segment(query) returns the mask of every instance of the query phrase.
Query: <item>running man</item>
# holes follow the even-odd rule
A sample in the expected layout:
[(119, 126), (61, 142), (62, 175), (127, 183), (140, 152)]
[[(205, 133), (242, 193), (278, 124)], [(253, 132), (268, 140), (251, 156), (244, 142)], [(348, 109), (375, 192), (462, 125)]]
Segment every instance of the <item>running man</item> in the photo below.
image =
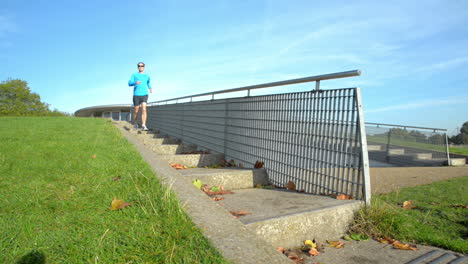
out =
[(145, 65), (142, 61), (137, 64), (139, 72), (132, 74), (129, 81), (128, 80), (128, 85), (134, 87), (133, 99), (134, 109), (134, 128), (138, 130), (138, 113), (141, 106), (142, 126), (142, 130), (147, 131), (146, 123), (147, 115), (146, 106), (148, 98), (148, 89), (152, 94), (152, 89), (150, 83), (150, 77), (144, 73), (145, 69)]

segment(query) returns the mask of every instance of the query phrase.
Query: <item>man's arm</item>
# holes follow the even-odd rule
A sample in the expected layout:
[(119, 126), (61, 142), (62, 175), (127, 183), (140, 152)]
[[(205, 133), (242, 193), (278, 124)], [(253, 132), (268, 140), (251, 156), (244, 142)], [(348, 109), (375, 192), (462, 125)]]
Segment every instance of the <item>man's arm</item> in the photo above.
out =
[(152, 93), (152, 89), (150, 81), (150, 77), (148, 75), (148, 78), (147, 85), (150, 91), (150, 93)]
[(140, 81), (135, 81), (136, 79), (134, 75), (132, 75), (129, 80), (128, 83), (129, 86), (133, 86), (137, 85), (141, 83)]

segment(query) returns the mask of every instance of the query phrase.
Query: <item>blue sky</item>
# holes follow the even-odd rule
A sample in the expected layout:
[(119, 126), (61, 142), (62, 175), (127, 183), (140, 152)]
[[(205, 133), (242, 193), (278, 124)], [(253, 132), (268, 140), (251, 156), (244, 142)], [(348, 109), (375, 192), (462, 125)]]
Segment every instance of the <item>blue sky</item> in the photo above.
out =
[[(149, 97), (151, 101), (269, 82), (358, 69), (362, 71), (362, 76), (322, 82), (322, 88), (361, 87), (364, 105), (365, 121), (420, 126), (447, 128), (451, 134), (468, 119), (468, 1), (459, 0), (395, 1), (249, 1), (203, 1), (126, 1), (122, 0), (42, 1), (2, 0), (0, 7), (0, 80), (15, 78), (26, 80), (32, 91), (38, 93), (43, 101), (62, 111), (73, 112), (81, 108), (95, 105), (131, 103), (132, 89), (126, 85), (130, 75), (137, 71), (136, 62), (145, 61), (155, 92)], [(283, 87), (281, 92), (313, 89), (313, 83), (294, 87)], [(265, 92), (278, 92), (279, 87)]]

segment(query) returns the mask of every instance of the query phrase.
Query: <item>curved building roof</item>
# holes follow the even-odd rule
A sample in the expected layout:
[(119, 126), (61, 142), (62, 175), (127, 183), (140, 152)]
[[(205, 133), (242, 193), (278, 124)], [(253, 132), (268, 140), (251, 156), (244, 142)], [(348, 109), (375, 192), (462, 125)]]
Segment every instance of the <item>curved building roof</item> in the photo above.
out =
[(115, 104), (111, 105), (107, 105), (93, 106), (80, 109), (76, 111), (75, 112), (75, 116), (78, 117), (90, 117), (95, 112), (101, 112), (110, 111), (110, 112), (118, 110), (118, 111), (125, 110), (129, 110), (133, 107), (132, 106), (131, 104)]

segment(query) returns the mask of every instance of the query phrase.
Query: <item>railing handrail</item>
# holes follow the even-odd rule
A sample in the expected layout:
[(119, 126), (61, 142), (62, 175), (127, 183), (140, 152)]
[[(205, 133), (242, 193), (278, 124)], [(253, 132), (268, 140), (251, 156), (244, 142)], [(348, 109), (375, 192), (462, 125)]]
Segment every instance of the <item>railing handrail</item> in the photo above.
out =
[(320, 75), (307, 77), (287, 80), (268, 83), (261, 84), (228, 89), (211, 92), (203, 93), (194, 95), (186, 96), (175, 98), (152, 102), (149, 102), (149, 104), (155, 104), (159, 103), (179, 100), (184, 99), (210, 95), (214, 96), (216, 94), (235, 92), (248, 90), (248, 97), (250, 94), (250, 90), (262, 88), (274, 87), (278, 86), (303, 83), (317, 81), (315, 89), (319, 91), (319, 85), (320, 81), (341, 78), (352, 77), (361, 75), (361, 70), (353, 70), (351, 71), (342, 72)]
[(407, 128), (423, 129), (430, 130), (434, 130), (447, 131), (447, 129), (437, 128), (418, 127), (414, 126), (400, 125), (389, 124), (377, 123), (365, 122), (365, 125), (371, 125), (382, 126), (386, 126), (402, 128), (406, 129)]

